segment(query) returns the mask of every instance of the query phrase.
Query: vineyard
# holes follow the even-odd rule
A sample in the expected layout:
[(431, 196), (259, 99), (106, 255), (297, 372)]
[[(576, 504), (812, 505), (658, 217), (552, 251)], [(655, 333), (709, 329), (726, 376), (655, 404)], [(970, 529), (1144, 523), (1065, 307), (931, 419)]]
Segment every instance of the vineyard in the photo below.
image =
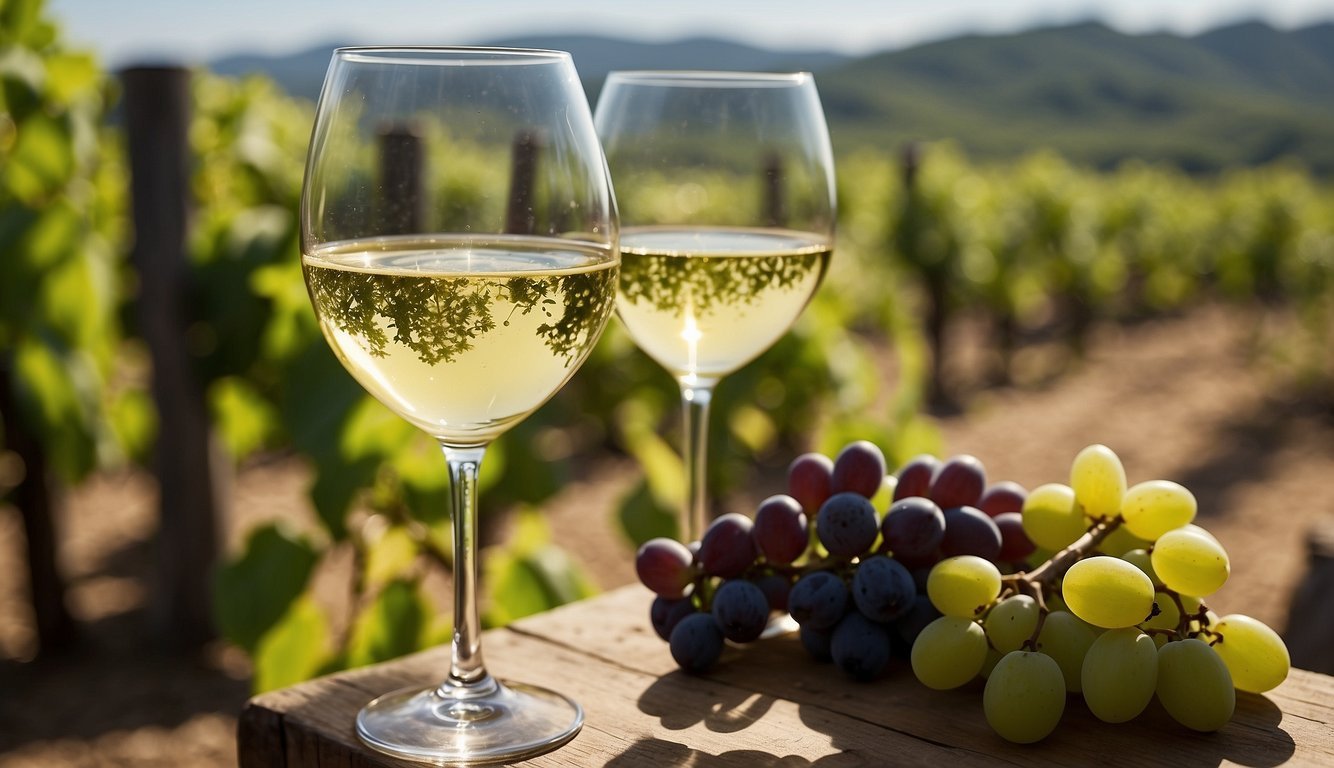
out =
[[(1130, 164), (1110, 173), (1094, 173), (1041, 150), (1011, 163), (978, 165), (948, 143), (859, 150), (838, 159), (839, 240), (826, 282), (789, 335), (718, 389), (709, 486), (720, 509), (760, 494), (795, 454), (867, 438), (883, 448), (892, 467), (921, 452), (942, 454), (959, 429), (941, 423), (972, 408), (1078, 376), (1099, 334), (1222, 311), (1256, 319), (1239, 344), (1272, 388), (1324, 420), (1334, 411), (1334, 185), (1305, 171), (1298, 160), (1197, 178), (1170, 168)], [(255, 691), (276, 688), (328, 671), (380, 661), (446, 641), (451, 627), (436, 594), (450, 559), (447, 474), (436, 445), (375, 402), (344, 372), (320, 336), (301, 276), (296, 213), (313, 104), (288, 97), (264, 79), (230, 80), (199, 71), (191, 76), (188, 272), (185, 339), (211, 424), (234, 470), (280, 460), (304, 467), (315, 527), (270, 520), (236, 534), (214, 575), (213, 614), (219, 633), (249, 658)], [(35, 568), (43, 561), (41, 522), (29, 508), (106, 472), (149, 466), (158, 436), (174, 428), (156, 416), (149, 384), (152, 366), (139, 322), (125, 123), (119, 119), (119, 83), (90, 57), (65, 49), (38, 2), (0, 2), (0, 255), (7, 267), (0, 288), (0, 490), (3, 516), (22, 516)], [(595, 582), (578, 554), (561, 547), (540, 509), (590, 465), (635, 467), (610, 501), (627, 563), (637, 543), (673, 532), (681, 498), (676, 385), (613, 324), (585, 366), (557, 397), (493, 446), (483, 473), (486, 621), (492, 626), (592, 594)], [(26, 659), (67, 639), (67, 618), (37, 616), (0, 638), (4, 659)], [(332, 562), (351, 574), (333, 606), (315, 582)], [(469, 157), (480, 189), (490, 184), (486, 159)], [(45, 533), (53, 549), (63, 532)]]

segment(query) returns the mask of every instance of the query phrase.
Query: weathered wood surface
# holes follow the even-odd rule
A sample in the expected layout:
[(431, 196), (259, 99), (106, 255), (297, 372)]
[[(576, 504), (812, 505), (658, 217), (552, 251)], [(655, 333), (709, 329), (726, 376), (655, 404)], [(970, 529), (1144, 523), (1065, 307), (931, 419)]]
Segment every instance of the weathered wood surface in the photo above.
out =
[[(586, 724), (576, 740), (556, 751), (520, 764), (526, 766), (836, 766), (930, 765), (1119, 766), (1334, 766), (1334, 677), (1296, 670), (1280, 688), (1263, 696), (1240, 694), (1234, 721), (1216, 734), (1198, 734), (1178, 726), (1155, 704), (1133, 723), (1113, 726), (1096, 721), (1077, 697), (1071, 697), (1059, 731), (1039, 745), (1015, 746), (994, 735), (983, 718), (980, 686), (945, 692), (927, 690), (903, 664), (874, 684), (851, 683), (829, 665), (811, 662), (795, 637), (773, 638), (744, 649), (727, 649), (722, 663), (704, 677), (677, 672), (665, 646), (647, 626), (648, 591), (633, 586), (524, 620), (485, 635), (484, 647), (492, 673), (553, 688), (576, 698), (586, 709)], [(440, 648), (374, 667), (346, 672), (254, 698), (243, 713), (238, 735), (241, 768), (278, 766), (336, 768), (413, 765), (373, 753), (360, 745), (351, 726), (358, 708), (373, 696), (398, 687), (435, 682), (448, 667), (448, 648)]]

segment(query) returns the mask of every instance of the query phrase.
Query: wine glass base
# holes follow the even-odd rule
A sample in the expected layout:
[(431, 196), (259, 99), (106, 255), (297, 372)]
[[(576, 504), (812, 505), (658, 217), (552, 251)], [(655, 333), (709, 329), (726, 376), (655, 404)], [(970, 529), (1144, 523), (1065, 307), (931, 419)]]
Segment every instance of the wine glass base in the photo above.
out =
[(576, 702), (551, 690), (519, 683), (497, 683), (493, 692), (459, 699), (444, 695), (439, 688), (408, 688), (389, 693), (374, 699), (359, 712), (356, 721), (356, 733), (367, 746), (396, 758), (437, 765), (474, 765), (513, 762), (554, 750), (575, 738), (583, 723), (583, 710)]

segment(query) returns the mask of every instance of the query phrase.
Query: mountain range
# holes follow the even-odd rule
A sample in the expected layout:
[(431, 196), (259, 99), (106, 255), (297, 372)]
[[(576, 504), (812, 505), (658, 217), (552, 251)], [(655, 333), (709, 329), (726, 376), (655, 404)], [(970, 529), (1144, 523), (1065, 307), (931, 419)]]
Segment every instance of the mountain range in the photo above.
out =
[[(837, 151), (873, 146), (894, 150), (911, 141), (953, 140), (975, 159), (1003, 159), (1050, 147), (1076, 161), (1104, 169), (1131, 159), (1170, 164), (1195, 173), (1214, 173), (1227, 167), (1296, 159), (1321, 176), (1334, 176), (1334, 21), (1285, 31), (1260, 22), (1239, 23), (1192, 36), (1122, 33), (1096, 21), (999, 35), (970, 35), (862, 57), (851, 57), (826, 51), (775, 51), (715, 38), (697, 38), (665, 43), (580, 35), (544, 35), (485, 41), (495, 45), (553, 48), (570, 51), (593, 102), (607, 73), (616, 69), (716, 69), (766, 71), (805, 70), (814, 72)], [(315, 98), (334, 44), (282, 57), (234, 56), (212, 62), (209, 68), (223, 74), (265, 73), (294, 95)]]

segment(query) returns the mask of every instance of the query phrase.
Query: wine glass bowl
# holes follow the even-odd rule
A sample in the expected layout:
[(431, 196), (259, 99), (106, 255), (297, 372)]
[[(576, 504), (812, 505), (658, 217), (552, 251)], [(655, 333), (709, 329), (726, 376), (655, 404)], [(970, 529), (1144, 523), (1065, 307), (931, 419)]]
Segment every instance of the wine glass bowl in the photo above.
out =
[(317, 109), (302, 195), (301, 244), (307, 288), (324, 336), (345, 368), (375, 399), (440, 442), (451, 474), (454, 547), (454, 624), (450, 670), (443, 683), (389, 693), (370, 702), (357, 716), (356, 731), (365, 744), (399, 758), (439, 764), (502, 763), (539, 754), (571, 740), (582, 726), (583, 709), (560, 693), (492, 678), (482, 660), (476, 597), (477, 561), (476, 516), (478, 470), (487, 445), (544, 403), (568, 381), (591, 351), (612, 311), (619, 262), (617, 220), (607, 170), (573, 63), (564, 52), (497, 48), (363, 47), (335, 50)]
[(760, 355), (786, 333), (820, 286), (832, 253), (836, 213), (833, 157), (825, 121), (812, 75), (673, 71), (611, 72), (598, 99), (595, 121), (617, 191), (621, 225), (622, 264), (616, 314), (636, 344), (677, 379), (683, 400), (687, 503), (682, 526), (686, 541), (698, 540), (707, 521), (704, 453), (711, 390), (721, 379)]

